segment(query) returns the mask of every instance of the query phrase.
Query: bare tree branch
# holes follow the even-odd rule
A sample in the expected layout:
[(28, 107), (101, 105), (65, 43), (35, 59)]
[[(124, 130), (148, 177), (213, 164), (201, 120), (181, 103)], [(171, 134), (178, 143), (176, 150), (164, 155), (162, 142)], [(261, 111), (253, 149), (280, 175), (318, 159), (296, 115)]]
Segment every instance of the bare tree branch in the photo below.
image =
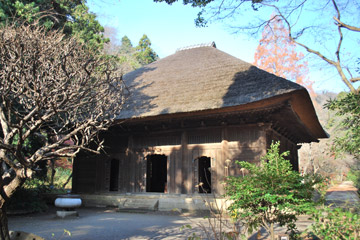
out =
[[(82, 150), (99, 153), (102, 147), (102, 142), (98, 143), (95, 140), (100, 132), (106, 130), (113, 122), (121, 111), (122, 105), (126, 98), (126, 88), (123, 83), (120, 73), (109, 59), (95, 54), (72, 38), (65, 38), (62, 33), (55, 31), (48, 31), (43, 27), (16, 24), (0, 27), (0, 126), (0, 164), (5, 164), (17, 173), (10, 178), (7, 174), (6, 179), (11, 181), (7, 183), (3, 182), (0, 183), (1, 190), (0, 205), (20, 186), (26, 177), (31, 177), (32, 170), (37, 162), (62, 157), (73, 157)], [(38, 141), (35, 149), (31, 148), (35, 141)]]
[[(235, 19), (237, 26), (233, 27), (235, 33), (243, 32), (244, 30), (248, 31), (251, 35), (255, 35), (265, 27), (269, 26), (277, 16), (283, 20), (290, 31), (290, 39), (295, 43), (328, 64), (331, 67), (336, 70), (341, 79), (352, 93), (356, 93), (359, 91), (352, 85), (358, 78), (353, 78), (345, 70), (348, 64), (352, 65), (354, 62), (348, 54), (344, 54), (345, 42), (345, 37), (351, 41), (345, 43), (354, 42), (354, 35), (344, 34), (345, 29), (354, 32), (360, 32), (360, 28), (343, 22), (342, 17), (346, 15), (347, 21), (352, 21), (348, 19), (356, 19), (357, 10), (352, 1), (331, 0), (321, 1), (298, 0), (284, 1), (255, 1), (239, 0), (235, 1), (231, 0), (223, 0), (221, 1), (211, 1), (214, 5), (209, 5), (206, 10), (211, 10), (207, 20), (217, 21), (215, 20)], [(331, 40), (338, 39), (334, 48), (332, 56), (324, 53), (323, 48), (318, 46), (323, 42), (327, 49), (331, 45), (326, 42), (326, 37), (332, 38)], [(252, 11), (252, 18), (242, 13), (248, 10), (251, 2), (257, 6), (252, 5), (253, 13)], [(266, 17), (267, 11), (262, 11), (261, 8), (275, 10), (271, 17)], [(332, 24), (328, 25), (329, 20), (335, 20), (336, 33)], [(309, 17), (317, 15), (317, 19), (314, 17), (314, 21), (309, 21)], [(356, 51), (349, 51), (355, 57)]]
[(360, 81), (360, 77), (355, 77), (357, 78), (351, 78), (350, 81), (354, 83)]
[[(289, 32), (289, 37), (291, 41), (302, 47), (308, 52), (313, 54), (317, 56), (330, 65), (336, 68), (336, 69), (342, 80), (350, 90), (351, 92), (356, 93), (358, 92), (347, 77), (344, 72), (341, 64), (340, 55), (340, 51), (343, 40), (343, 36), (340, 27), (338, 27), (339, 39), (338, 45), (335, 54), (337, 61), (332, 60), (324, 55), (319, 51), (315, 50), (311, 48), (307, 45), (301, 42), (295, 37), (293, 35), (292, 26), (289, 21), (287, 17), (283, 15), (281, 9), (276, 6), (277, 5), (272, 5), (266, 4), (266, 6), (274, 8), (277, 14), (276, 16), (284, 20)], [(338, 14), (339, 19), (340, 17), (340, 12), (337, 7), (335, 0), (332, 0), (333, 4), (334, 7)]]
[(333, 19), (336, 21), (336, 25), (337, 25), (342, 28), (345, 28), (352, 31), (359, 32), (360, 32), (360, 28), (358, 27), (353, 26), (346, 24), (341, 21), (336, 17), (334, 15)]

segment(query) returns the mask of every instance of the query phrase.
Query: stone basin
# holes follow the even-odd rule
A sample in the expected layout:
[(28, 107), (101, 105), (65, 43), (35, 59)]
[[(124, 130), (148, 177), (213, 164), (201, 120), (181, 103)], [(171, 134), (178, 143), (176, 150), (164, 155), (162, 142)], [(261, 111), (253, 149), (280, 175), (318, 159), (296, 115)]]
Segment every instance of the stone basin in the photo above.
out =
[(79, 195), (72, 195), (68, 194), (70, 195), (59, 195), (57, 199), (56, 197), (55, 204), (55, 206), (61, 208), (69, 209), (76, 208), (80, 207), (82, 203), (82, 200), (81, 200)]
[(80, 207), (82, 203), (82, 201), (79, 195), (67, 194), (65, 195), (60, 195), (56, 198), (55, 202), (55, 206), (64, 209), (61, 211), (57, 211), (57, 216), (63, 218), (73, 216), (78, 216), (78, 212), (74, 209)]

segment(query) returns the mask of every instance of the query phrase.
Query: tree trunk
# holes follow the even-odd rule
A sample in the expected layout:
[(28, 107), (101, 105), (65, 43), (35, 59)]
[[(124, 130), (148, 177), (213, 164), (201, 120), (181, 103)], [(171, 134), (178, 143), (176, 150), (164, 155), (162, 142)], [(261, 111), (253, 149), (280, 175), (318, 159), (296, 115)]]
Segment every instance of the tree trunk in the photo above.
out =
[(51, 173), (50, 186), (54, 186), (54, 177), (56, 173), (55, 166), (55, 160), (51, 160), (51, 165), (50, 163), (51, 167)]
[[(0, 240), (10, 240), (10, 238), (8, 228), (8, 221), (6, 211), (7, 204), (12, 195), (14, 194), (19, 187), (21, 187), (25, 180), (24, 173), (24, 169), (17, 169), (16, 172), (16, 176), (9, 182), (4, 185), (4, 180), (2, 179), (3, 180), (0, 185), (0, 217)], [(4, 177), (4, 173), (2, 173), (2, 177)], [(31, 176), (32, 171), (31, 173), (27, 176)]]
[(63, 184), (62, 188), (65, 188), (66, 186), (70, 181), (70, 179), (71, 179), (73, 174), (71, 173), (64, 184)]
[(270, 228), (270, 238), (271, 240), (275, 240), (274, 225), (274, 223), (271, 223)]
[(10, 240), (9, 232), (8, 227), (8, 221), (6, 212), (4, 204), (2, 208), (0, 208), (0, 240)]

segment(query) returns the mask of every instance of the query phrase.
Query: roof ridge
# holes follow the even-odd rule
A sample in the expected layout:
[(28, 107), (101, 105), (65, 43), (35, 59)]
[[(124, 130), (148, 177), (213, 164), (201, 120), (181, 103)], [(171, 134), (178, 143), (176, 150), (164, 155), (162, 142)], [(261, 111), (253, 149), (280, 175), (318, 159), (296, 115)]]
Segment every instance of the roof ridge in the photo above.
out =
[(211, 47), (216, 48), (216, 45), (214, 41), (206, 43), (204, 43), (196, 44), (188, 46), (182, 47), (177, 49), (176, 52), (183, 51), (183, 50), (187, 50), (195, 48), (206, 47)]

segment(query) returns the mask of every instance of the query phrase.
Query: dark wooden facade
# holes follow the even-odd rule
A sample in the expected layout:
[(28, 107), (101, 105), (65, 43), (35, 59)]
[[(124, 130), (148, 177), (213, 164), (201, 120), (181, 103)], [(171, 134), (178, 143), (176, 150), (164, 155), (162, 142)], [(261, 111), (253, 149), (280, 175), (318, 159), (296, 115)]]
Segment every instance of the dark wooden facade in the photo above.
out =
[[(223, 194), (223, 181), (226, 176), (242, 175), (239, 165), (234, 162), (241, 161), (258, 162), (265, 153), (272, 141), (281, 141), (281, 151), (290, 151), (290, 158), (295, 170), (298, 166), (297, 145), (276, 131), (268, 124), (258, 123), (260, 124), (228, 125), (221, 126), (177, 129), (170, 129), (161, 131), (126, 134), (117, 129), (112, 129), (111, 134), (106, 135), (106, 142), (110, 143), (107, 149), (107, 154), (96, 156), (85, 156), (76, 159), (74, 166), (73, 191), (79, 193), (106, 193), (110, 192), (129, 193), (161, 192), (171, 194), (187, 194), (208, 193)], [(206, 185), (210, 186), (203, 191)], [(204, 185), (199, 187), (201, 181)], [(160, 164), (163, 160), (166, 164)], [(157, 168), (155, 172), (152, 167)], [(205, 173), (209, 167), (209, 172)]]

